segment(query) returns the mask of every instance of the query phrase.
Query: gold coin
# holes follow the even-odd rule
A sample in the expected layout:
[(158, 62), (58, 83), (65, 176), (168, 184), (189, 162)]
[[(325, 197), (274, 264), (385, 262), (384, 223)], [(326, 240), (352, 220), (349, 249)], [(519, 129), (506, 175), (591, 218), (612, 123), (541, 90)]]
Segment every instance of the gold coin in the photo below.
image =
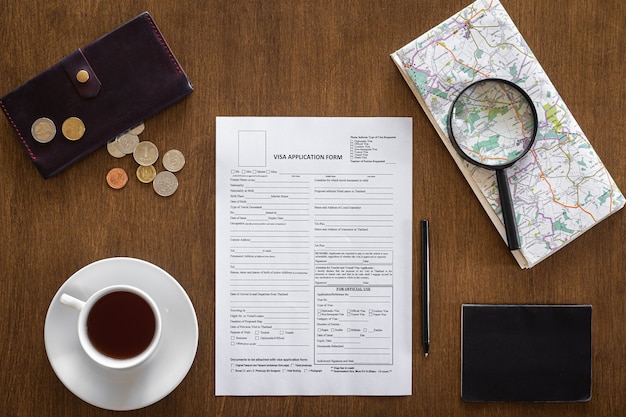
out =
[(85, 126), (82, 120), (76, 117), (70, 117), (63, 122), (62, 127), (62, 132), (64, 136), (68, 139), (73, 141), (78, 140), (82, 138), (85, 132)]
[(136, 175), (139, 180), (143, 183), (148, 183), (152, 182), (156, 175), (156, 170), (154, 166), (153, 165), (150, 165), (146, 166), (139, 166), (136, 171)]
[(121, 168), (112, 168), (108, 173), (106, 177), (107, 184), (114, 189), (121, 189), (127, 184), (128, 180), (128, 176), (125, 170)]
[(53, 121), (46, 117), (42, 117), (34, 121), (31, 127), (31, 134), (35, 140), (41, 143), (48, 143), (55, 137), (56, 133), (56, 127)]

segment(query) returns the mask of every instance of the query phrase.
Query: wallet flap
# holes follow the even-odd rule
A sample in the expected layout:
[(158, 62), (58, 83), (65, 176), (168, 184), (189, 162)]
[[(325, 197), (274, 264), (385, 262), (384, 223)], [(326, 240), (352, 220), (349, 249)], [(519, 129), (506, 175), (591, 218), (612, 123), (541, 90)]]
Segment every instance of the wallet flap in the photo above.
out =
[(80, 48), (61, 60), (61, 64), (65, 70), (70, 80), (81, 97), (86, 98), (93, 98), (98, 94), (102, 85), (96, 74), (84, 55)]

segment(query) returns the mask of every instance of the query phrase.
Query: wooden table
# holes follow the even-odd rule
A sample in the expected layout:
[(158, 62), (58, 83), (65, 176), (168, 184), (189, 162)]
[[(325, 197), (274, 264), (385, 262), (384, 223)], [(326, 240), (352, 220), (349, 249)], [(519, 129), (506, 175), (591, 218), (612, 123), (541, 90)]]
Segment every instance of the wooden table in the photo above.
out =
[[(60, 285), (77, 270), (93, 261), (114, 256), (131, 256), (152, 262), (175, 276), (194, 302), (199, 322), (199, 344), (196, 359), (187, 377), (169, 396), (147, 408), (126, 413), (139, 416), (450, 416), (617, 416), (626, 410), (626, 309), (624, 213), (617, 213), (529, 271), (519, 269), (388, 55), (470, 3), (450, 0), (398, 1), (181, 1), (71, 2), (56, 0), (21, 2), (2, 0), (0, 19), (0, 96), (5, 94), (72, 52), (145, 10), (150, 11), (196, 88), (190, 97), (146, 121), (144, 136), (164, 149), (176, 147), (185, 153), (188, 165), (179, 173), (180, 188), (174, 196), (164, 199), (133, 178), (123, 190), (111, 190), (104, 181), (108, 169), (119, 165), (132, 172), (133, 159), (115, 160), (103, 148), (51, 180), (42, 180), (5, 119), (0, 124), (0, 212), (2, 284), (0, 288), (0, 407), (7, 416), (100, 416), (116, 414), (87, 404), (67, 390), (50, 367), (44, 347), (43, 330), (47, 307)], [(214, 396), (215, 117), (220, 115), (303, 116), (411, 116), (414, 124), (414, 218), (413, 395), (405, 397), (218, 397)], [(460, 399), (460, 307), (462, 303), (588, 303), (593, 305), (593, 398), (585, 404), (467, 404)], [(626, 9), (622, 0), (550, 1), (504, 0), (505, 6), (618, 184), (626, 188), (626, 170), (624, 53)], [(419, 218), (431, 219), (432, 341), (430, 357), (424, 359), (420, 348), (419, 301)]]

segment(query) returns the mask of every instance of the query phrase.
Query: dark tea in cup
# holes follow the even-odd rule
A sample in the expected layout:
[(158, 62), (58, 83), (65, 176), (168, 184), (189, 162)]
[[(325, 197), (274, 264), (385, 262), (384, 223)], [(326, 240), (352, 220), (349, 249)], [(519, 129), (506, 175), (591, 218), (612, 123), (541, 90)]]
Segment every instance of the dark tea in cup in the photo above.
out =
[(126, 291), (116, 291), (104, 295), (95, 302), (91, 308), (87, 317), (87, 334), (94, 347), (101, 353), (109, 357), (117, 359), (126, 359), (134, 357), (146, 350), (154, 338), (156, 330), (156, 320), (152, 309), (146, 300), (137, 294)]
[(83, 349), (88, 356), (100, 365), (112, 369), (127, 369), (141, 364), (153, 355), (157, 349), (160, 339), (162, 328), (160, 312), (154, 300), (146, 293), (140, 289), (129, 285), (112, 285), (95, 292), (85, 302), (66, 293), (61, 295), (60, 302), (79, 311), (77, 324), (78, 338)]

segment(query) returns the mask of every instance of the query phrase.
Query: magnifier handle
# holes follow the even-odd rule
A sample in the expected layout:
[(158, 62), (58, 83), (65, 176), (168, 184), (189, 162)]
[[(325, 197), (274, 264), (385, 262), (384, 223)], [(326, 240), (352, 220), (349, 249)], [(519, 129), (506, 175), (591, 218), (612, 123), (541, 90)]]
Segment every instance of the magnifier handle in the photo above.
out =
[(514, 211), (508, 184), (506, 173), (504, 169), (496, 170), (497, 183), (499, 192), (499, 196), (502, 212), (509, 250), (516, 250), (520, 248)]

